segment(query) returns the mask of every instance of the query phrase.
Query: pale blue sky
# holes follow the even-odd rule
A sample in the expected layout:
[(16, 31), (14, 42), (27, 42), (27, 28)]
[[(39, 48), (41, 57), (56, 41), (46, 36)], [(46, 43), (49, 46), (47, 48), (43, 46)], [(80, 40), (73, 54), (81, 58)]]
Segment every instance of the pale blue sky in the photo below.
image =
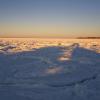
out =
[(100, 36), (100, 0), (0, 0), (0, 37), (69, 37), (76, 36), (74, 37), (81, 36)]

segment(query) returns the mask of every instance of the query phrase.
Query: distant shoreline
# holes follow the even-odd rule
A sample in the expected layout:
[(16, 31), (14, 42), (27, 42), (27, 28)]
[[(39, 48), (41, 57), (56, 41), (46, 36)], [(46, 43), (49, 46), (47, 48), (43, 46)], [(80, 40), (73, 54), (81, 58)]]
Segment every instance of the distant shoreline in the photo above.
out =
[(100, 39), (100, 37), (79, 37), (76, 39)]

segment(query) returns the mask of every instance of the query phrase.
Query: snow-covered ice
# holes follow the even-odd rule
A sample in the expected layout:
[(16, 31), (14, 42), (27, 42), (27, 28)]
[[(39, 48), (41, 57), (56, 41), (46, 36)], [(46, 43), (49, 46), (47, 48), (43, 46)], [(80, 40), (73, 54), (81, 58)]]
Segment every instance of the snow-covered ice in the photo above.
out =
[(26, 38), (28, 39), (22, 38), (9, 38), (1, 38), (0, 41), (0, 100), (100, 100), (100, 40), (98, 39), (38, 39)]

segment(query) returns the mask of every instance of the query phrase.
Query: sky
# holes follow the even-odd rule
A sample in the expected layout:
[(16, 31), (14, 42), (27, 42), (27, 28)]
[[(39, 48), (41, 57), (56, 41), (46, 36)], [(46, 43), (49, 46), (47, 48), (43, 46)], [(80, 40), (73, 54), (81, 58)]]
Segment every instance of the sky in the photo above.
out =
[(57, 38), (76, 37), (80, 37), (93, 36), (100, 37), (100, 0), (0, 0), (0, 37), (44, 37)]

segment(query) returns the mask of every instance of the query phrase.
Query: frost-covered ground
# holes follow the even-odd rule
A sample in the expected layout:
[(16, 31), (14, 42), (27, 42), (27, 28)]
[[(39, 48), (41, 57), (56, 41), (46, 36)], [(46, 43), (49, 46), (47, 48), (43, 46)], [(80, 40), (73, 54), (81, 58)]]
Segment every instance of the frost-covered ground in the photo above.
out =
[(12, 38), (1, 38), (0, 41), (0, 100), (100, 100), (100, 40), (98, 39), (88, 39), (90, 40), (84, 39), (44, 39), (20, 38), (16, 38), (10, 39)]

